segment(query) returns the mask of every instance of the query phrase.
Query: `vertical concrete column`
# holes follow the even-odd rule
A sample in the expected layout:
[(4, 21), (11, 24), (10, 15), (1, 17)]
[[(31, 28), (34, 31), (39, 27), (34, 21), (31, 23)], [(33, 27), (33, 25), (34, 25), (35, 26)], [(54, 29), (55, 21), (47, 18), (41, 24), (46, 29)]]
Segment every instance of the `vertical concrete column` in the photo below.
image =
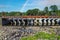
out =
[(52, 26), (54, 26), (55, 22), (54, 23), (55, 18), (53, 18), (52, 22)]
[(42, 26), (44, 26), (44, 19), (42, 19)]
[(44, 26), (46, 26), (46, 22), (47, 24), (46, 19), (46, 18), (44, 18)]
[(22, 23), (23, 25), (22, 26), (26, 25), (25, 24), (24, 18), (22, 19)]
[(20, 26), (19, 22), (20, 23), (19, 18), (18, 17), (17, 22), (17, 26)]
[(35, 18), (34, 23), (35, 27), (37, 24), (37, 18)]
[(48, 26), (48, 20), (50, 19), (46, 19), (46, 26)]
[(34, 19), (32, 18), (28, 18), (27, 20), (27, 22), (28, 20), (27, 25), (30, 26), (34, 25)]
[(32, 18), (30, 23), (32, 27), (34, 24), (34, 20), (36, 20)]
[(42, 18), (40, 18), (39, 20), (39, 24), (41, 27), (42, 23)]
[(58, 27), (60, 24), (60, 18), (57, 19)]
[(54, 19), (54, 26), (57, 26), (57, 19), (58, 18)]
[(13, 21), (15, 27), (16, 25), (16, 18), (13, 18)]
[(49, 19), (48, 22), (48, 26), (50, 26), (51, 22), (50, 23), (51, 18), (47, 18)]
[(30, 18), (28, 18), (27, 21), (27, 26), (31, 26), (29, 25), (30, 23)]

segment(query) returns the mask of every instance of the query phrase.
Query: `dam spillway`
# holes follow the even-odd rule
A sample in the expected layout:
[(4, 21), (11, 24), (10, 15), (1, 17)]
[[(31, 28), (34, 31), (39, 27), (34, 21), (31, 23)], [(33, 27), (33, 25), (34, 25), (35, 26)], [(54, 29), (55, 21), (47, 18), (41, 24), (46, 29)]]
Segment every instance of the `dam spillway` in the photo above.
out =
[(16, 17), (6, 16), (4, 17), (2, 17), (2, 26), (60, 26), (60, 18), (58, 17), (53, 17), (41, 16), (24, 16), (18, 17), (14, 16)]

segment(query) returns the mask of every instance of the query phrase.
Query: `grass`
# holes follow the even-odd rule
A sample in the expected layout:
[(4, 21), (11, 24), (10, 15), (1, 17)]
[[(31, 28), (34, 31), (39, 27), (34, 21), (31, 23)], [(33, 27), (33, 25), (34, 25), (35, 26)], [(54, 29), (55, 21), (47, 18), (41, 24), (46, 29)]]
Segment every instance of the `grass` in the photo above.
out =
[(34, 36), (22, 37), (21, 40), (34, 40), (43, 39), (44, 40), (45, 39), (50, 40), (54, 40), (58, 38), (58, 40), (60, 39), (60, 36), (58, 36), (52, 33), (53, 34), (49, 34), (44, 32), (39, 32), (34, 35)]

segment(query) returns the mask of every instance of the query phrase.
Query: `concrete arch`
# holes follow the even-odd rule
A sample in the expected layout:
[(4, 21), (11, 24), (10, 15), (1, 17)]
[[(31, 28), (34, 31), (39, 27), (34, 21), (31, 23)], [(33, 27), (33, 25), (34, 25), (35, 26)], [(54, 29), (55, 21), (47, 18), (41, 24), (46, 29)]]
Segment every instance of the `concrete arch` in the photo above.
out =
[(60, 25), (60, 18), (58, 19), (57, 20), (57, 25)]
[(60, 18), (2, 18), (2, 26), (53, 26), (60, 25)]
[(41, 27), (42, 23), (42, 18), (40, 18), (39, 20), (39, 24)]
[(26, 19), (28, 20), (28, 26), (33, 26), (34, 24), (34, 19), (30, 18)]
[(34, 21), (34, 25), (37, 26), (39, 26), (39, 18), (36, 18)]

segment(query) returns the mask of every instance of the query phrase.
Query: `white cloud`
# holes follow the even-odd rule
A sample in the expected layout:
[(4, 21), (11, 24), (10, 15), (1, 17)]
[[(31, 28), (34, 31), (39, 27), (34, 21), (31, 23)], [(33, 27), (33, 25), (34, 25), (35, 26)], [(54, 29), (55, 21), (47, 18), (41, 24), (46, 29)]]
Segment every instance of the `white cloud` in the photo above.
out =
[(26, 1), (21, 9), (22, 11), (24, 9), (29, 1), (30, 0), (26, 0)]
[(50, 4), (60, 5), (60, 0), (49, 0), (49, 4), (52, 5)]
[(54, 5), (60, 6), (60, 0), (29, 0), (29, 1), (25, 3), (24, 7), (22, 8), (23, 10), (27, 9), (36, 8), (44, 9), (45, 6), (49, 6)]
[(48, 6), (56, 4), (54, 5), (60, 5), (60, 0), (32, 0), (34, 1), (30, 0), (31, 2), (32, 3), (27, 3), (27, 6)]

